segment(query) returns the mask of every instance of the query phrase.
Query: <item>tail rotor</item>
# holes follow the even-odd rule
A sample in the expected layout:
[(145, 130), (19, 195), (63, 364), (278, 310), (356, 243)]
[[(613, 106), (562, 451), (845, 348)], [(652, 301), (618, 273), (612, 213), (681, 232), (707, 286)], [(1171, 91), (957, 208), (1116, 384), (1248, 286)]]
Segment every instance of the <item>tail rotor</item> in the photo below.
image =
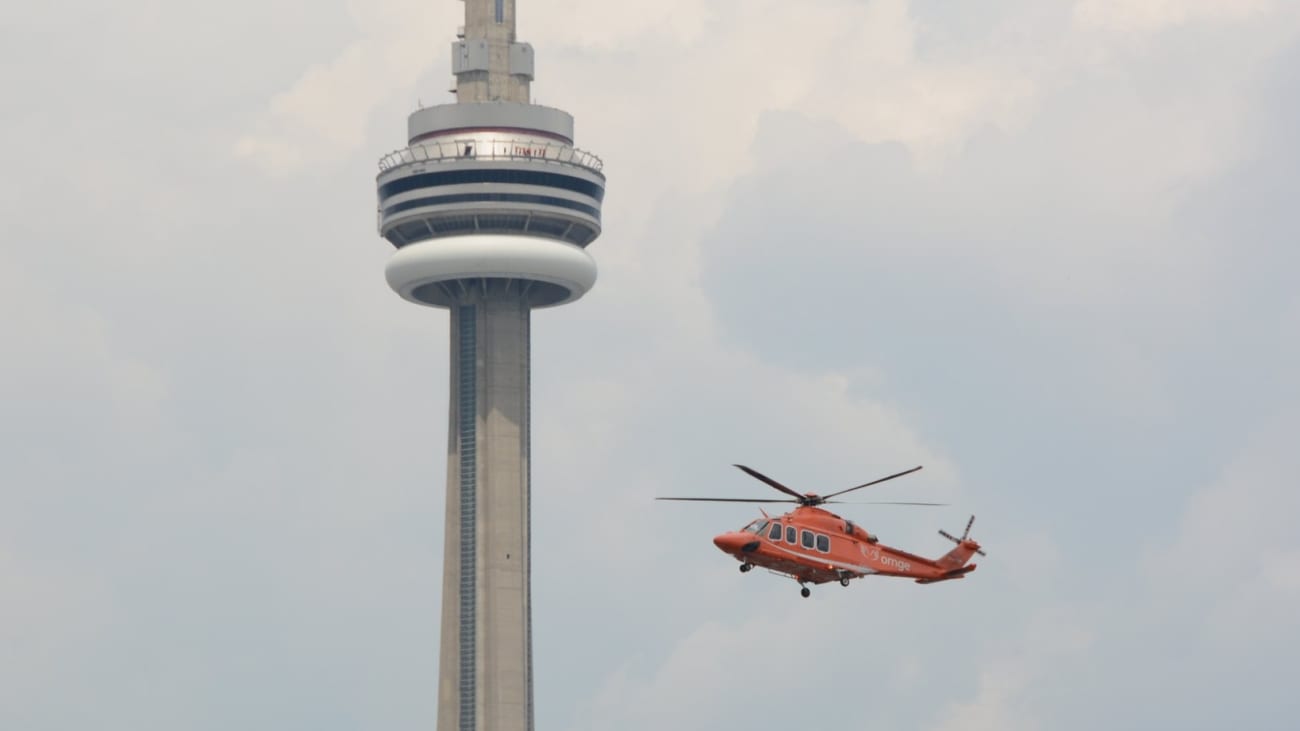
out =
[[(965, 543), (969, 538), (970, 531), (976, 516), (972, 515), (969, 520), (961, 537), (958, 538), (941, 529), (938, 531), (940, 535), (956, 544), (961, 545)], [(980, 548), (976, 546), (973, 550), (978, 554), (982, 556), (988, 555)]]

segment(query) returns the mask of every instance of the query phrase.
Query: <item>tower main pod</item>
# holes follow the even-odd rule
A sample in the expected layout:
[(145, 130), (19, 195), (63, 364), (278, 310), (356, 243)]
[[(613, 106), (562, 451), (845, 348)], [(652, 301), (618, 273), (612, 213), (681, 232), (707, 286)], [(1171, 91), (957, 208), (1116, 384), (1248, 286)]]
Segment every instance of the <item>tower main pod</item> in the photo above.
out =
[(452, 48), (457, 103), (417, 110), (408, 119), (408, 146), (381, 159), (378, 180), (379, 233), (398, 248), (385, 270), (389, 285), (407, 301), (451, 310), (450, 380), (447, 493), (437, 731), (529, 731), (533, 728), (530, 593), (529, 373), (531, 309), (575, 301), (594, 285), (597, 267), (584, 248), (598, 237), (605, 183), (599, 158), (573, 147), (573, 117), (560, 110), (530, 104), (533, 49), (515, 38), (515, 0), (465, 0), (465, 24)]

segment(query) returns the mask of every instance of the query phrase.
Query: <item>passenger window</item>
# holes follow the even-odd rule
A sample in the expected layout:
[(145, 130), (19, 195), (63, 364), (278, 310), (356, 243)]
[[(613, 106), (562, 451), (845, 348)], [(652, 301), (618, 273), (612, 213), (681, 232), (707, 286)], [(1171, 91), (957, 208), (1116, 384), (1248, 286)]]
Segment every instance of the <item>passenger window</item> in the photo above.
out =
[(829, 546), (829, 538), (825, 535), (818, 534), (816, 537), (816, 544), (817, 550), (824, 553), (828, 553), (830, 549)]
[(801, 542), (803, 547), (810, 549), (814, 548), (814, 539), (813, 535), (810, 531), (804, 530), (801, 533)]
[(768, 539), (775, 541), (781, 540), (782, 534), (782, 525), (774, 521), (768, 534)]
[(785, 530), (786, 530), (786, 541), (791, 544), (797, 544), (797, 531), (795, 527), (791, 526), (787, 526)]

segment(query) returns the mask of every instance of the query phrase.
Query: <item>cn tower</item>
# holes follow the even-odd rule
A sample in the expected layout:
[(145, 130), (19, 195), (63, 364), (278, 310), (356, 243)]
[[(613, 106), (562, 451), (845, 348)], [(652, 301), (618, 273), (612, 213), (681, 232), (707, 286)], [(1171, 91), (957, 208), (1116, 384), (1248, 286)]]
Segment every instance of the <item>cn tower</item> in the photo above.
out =
[(450, 395), (437, 731), (531, 731), (533, 727), (532, 646), (530, 600), (530, 314), (533, 309), (569, 303), (584, 295), (596, 281), (596, 264), (584, 248), (599, 236), (605, 182), (600, 159), (575, 147), (572, 115), (529, 102), (535, 62), (531, 45), (516, 41), (516, 0), (465, 0), (465, 22), (451, 46), (456, 102), (417, 110), (408, 117), (408, 146), (381, 159), (377, 178), (379, 233), (397, 248), (386, 268), (387, 283), (406, 301), (450, 311)]

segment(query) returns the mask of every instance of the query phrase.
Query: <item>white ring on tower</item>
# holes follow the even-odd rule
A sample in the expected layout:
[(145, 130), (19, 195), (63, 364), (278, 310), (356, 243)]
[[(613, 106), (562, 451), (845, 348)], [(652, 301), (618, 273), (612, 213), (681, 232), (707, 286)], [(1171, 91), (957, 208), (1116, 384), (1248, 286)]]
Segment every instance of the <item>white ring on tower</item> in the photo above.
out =
[(558, 240), (527, 236), (480, 235), (433, 238), (404, 246), (395, 253), (387, 264), (385, 274), (390, 287), (403, 298), (413, 303), (444, 308), (450, 306), (450, 301), (428, 285), (459, 280), (504, 279), (542, 282), (564, 290), (531, 305), (541, 307), (568, 303), (580, 298), (595, 284), (597, 269), (594, 259), (581, 247)]

